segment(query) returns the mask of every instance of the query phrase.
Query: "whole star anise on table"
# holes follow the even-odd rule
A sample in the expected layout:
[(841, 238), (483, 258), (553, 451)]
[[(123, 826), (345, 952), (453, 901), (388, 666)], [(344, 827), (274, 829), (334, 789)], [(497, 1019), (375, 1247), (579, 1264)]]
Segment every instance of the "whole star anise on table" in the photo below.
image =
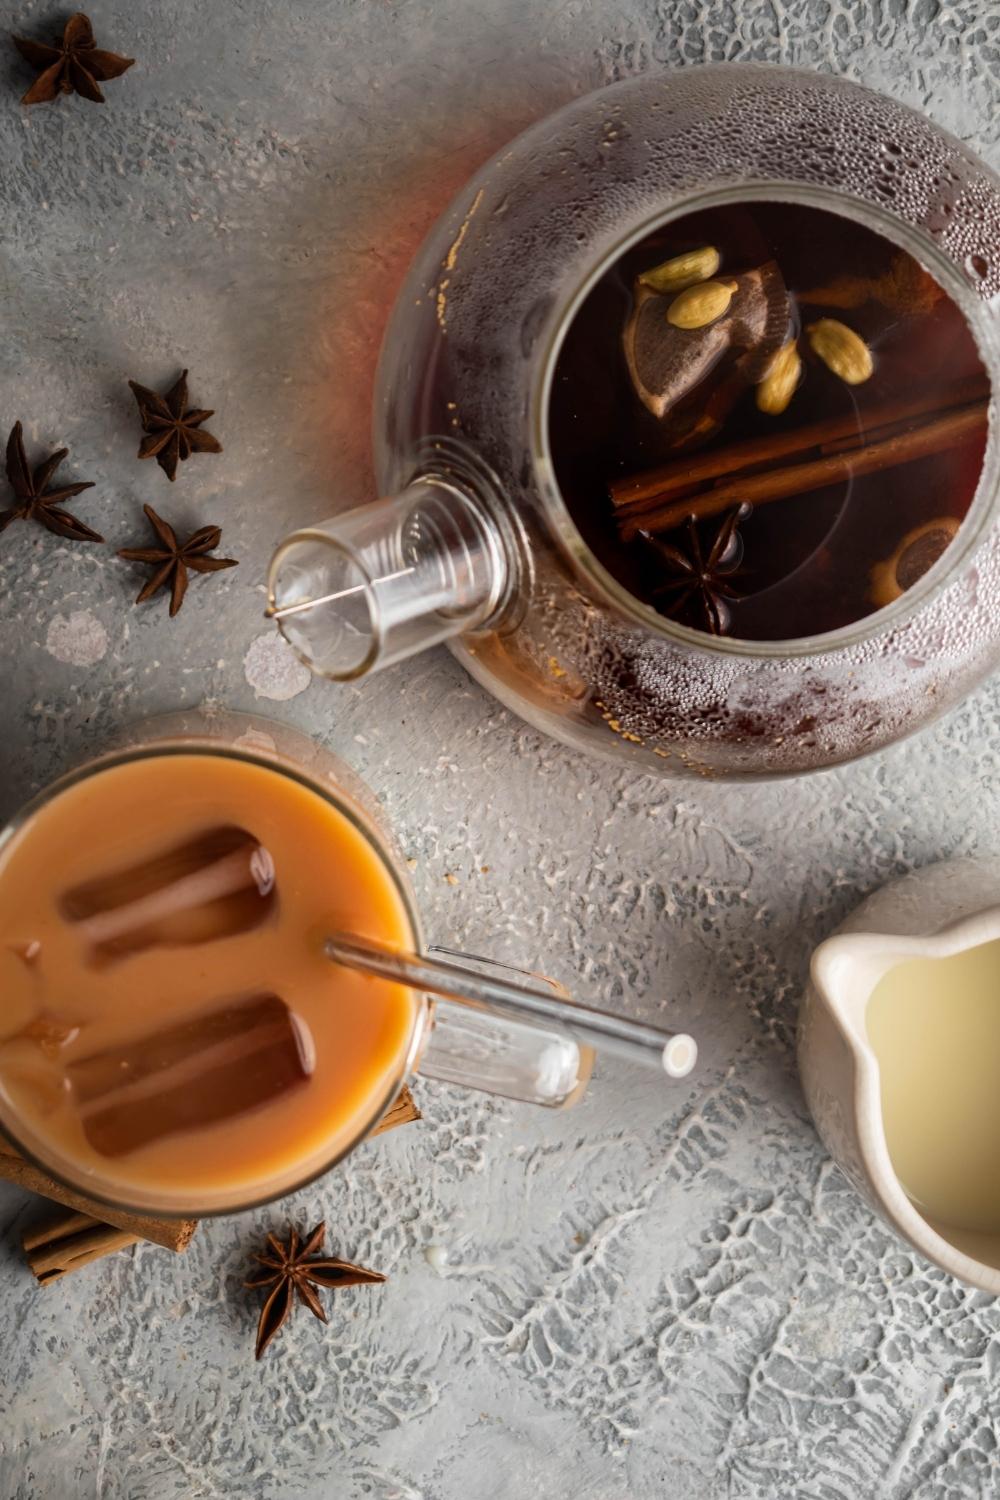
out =
[(20, 54), (34, 67), (42, 71), (20, 101), (26, 105), (55, 101), (60, 93), (69, 94), (75, 92), (94, 103), (106, 102), (98, 83), (118, 77), (134, 64), (134, 59), (97, 48), (89, 18), (84, 13), (74, 13), (66, 23), (61, 42), (51, 45), (14, 35), (12, 39)]
[(283, 1245), (273, 1234), (266, 1235), (270, 1252), (253, 1256), (265, 1269), (244, 1283), (246, 1288), (271, 1288), (259, 1316), (256, 1341), (256, 1356), (259, 1360), (270, 1342), (291, 1314), (296, 1294), (315, 1316), (325, 1323), (328, 1319), (314, 1288), (334, 1289), (359, 1284), (381, 1283), (387, 1279), (382, 1274), (338, 1259), (316, 1256), (325, 1240), (325, 1220), (314, 1228), (301, 1245), (297, 1231), (291, 1230), (287, 1245)]
[(0, 512), (0, 533), (15, 520), (35, 520), (52, 532), (70, 540), (103, 542), (104, 538), (62, 507), (62, 502), (94, 486), (92, 482), (81, 482), (49, 490), (48, 485), (68, 453), (67, 448), (59, 449), (32, 471), (29, 467), (24, 447), (22, 423), (18, 420), (9, 434), (6, 451), (6, 474), (19, 504)]
[(738, 571), (741, 554), (738, 526), (750, 512), (749, 505), (740, 505), (726, 515), (706, 552), (703, 548), (695, 520), (690, 516), (687, 523), (686, 549), (646, 532), (641, 533), (644, 541), (655, 550), (660, 562), (666, 565), (668, 576), (651, 589), (655, 596), (671, 595), (662, 612), (689, 622), (693, 615), (699, 626), (714, 635), (723, 635), (729, 627), (730, 615), (726, 601), (741, 597), (728, 580)]
[(209, 525), (199, 528), (181, 544), (174, 529), (147, 504), (144, 511), (161, 545), (157, 547), (120, 549), (117, 555), (124, 560), (154, 565), (155, 570), (136, 598), (136, 604), (145, 602), (161, 587), (171, 584), (170, 618), (175, 616), (183, 603), (188, 583), (188, 570), (200, 573), (219, 571), (238, 565), (237, 559), (207, 557), (221, 542), (221, 528)]
[(170, 481), (175, 480), (178, 461), (185, 461), (192, 452), (222, 453), (222, 446), (214, 436), (200, 428), (202, 424), (215, 413), (210, 409), (188, 408), (187, 369), (164, 396), (131, 380), (129, 385), (136, 399), (145, 436), (140, 444), (137, 456), (141, 459), (155, 457)]

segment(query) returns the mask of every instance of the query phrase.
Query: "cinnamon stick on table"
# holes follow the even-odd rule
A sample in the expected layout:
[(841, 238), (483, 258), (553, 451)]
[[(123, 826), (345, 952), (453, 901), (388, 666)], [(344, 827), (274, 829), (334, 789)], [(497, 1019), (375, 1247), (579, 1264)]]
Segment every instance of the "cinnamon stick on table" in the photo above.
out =
[(140, 1237), (121, 1230), (87, 1215), (65, 1210), (58, 1218), (49, 1221), (43, 1228), (26, 1232), (21, 1239), (29, 1267), (40, 1284), (49, 1284), (105, 1255), (140, 1242)]
[[(145, 1239), (180, 1253), (187, 1248), (197, 1226), (197, 1220), (160, 1219), (109, 1207), (63, 1186), (22, 1157), (4, 1137), (0, 1136), (0, 1177), (64, 1205), (71, 1209), (41, 1230), (25, 1233), (22, 1241), (31, 1270), (41, 1284), (47, 1284), (107, 1254)], [(422, 1117), (405, 1085), (384, 1117), (372, 1132), (373, 1136)]]
[(418, 1109), (408, 1086), (404, 1084), (395, 1100), (381, 1120), (371, 1132), (371, 1138), (403, 1124), (422, 1119), (420, 1110)]
[(712, 452), (683, 457), (651, 471), (614, 482), (610, 489), (625, 540), (641, 531), (669, 530), (693, 514), (696, 518), (718, 514), (743, 501), (758, 505), (817, 489), (849, 477), (900, 465), (958, 445), (978, 434), (987, 424), (989, 385), (980, 377), (956, 383), (944, 399), (939, 391), (887, 403), (865, 414), (866, 431), (859, 434), (857, 415), (847, 414), (796, 429), (734, 444)]
[(61, 1204), (85, 1216), (99, 1220), (137, 1238), (144, 1239), (176, 1252), (186, 1249), (198, 1225), (194, 1219), (170, 1219), (134, 1213), (104, 1204), (60, 1183), (32, 1163), (21, 1157), (13, 1146), (0, 1136), (0, 1178)]

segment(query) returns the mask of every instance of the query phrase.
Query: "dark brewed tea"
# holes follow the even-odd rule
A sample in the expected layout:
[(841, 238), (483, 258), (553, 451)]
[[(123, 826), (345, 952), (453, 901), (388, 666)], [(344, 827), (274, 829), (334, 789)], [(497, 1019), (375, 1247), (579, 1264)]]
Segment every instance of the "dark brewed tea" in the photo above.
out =
[(764, 202), (701, 211), (670, 223), (623, 256), (597, 283), (569, 328), (556, 365), (549, 412), (551, 450), (561, 492), (588, 546), (631, 593), (672, 619), (714, 633), (756, 641), (798, 638), (841, 628), (894, 601), (928, 571), (952, 542), (977, 488), (987, 438), (989, 383), (970, 329), (953, 300), (910, 255), (872, 231), (830, 212), (791, 204)]

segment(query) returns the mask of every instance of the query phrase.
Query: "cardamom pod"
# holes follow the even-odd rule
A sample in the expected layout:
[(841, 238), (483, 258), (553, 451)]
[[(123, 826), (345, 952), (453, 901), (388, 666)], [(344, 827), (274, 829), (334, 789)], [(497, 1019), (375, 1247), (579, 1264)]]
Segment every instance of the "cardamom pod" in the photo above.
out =
[(870, 378), (874, 369), (873, 357), (868, 347), (858, 334), (837, 319), (823, 318), (806, 328), (812, 350), (827, 366), (836, 375), (849, 385), (858, 385)]
[(801, 374), (802, 364), (795, 339), (791, 339), (784, 344), (773, 357), (756, 389), (756, 405), (761, 412), (778, 416), (786, 410), (798, 385)]
[(700, 329), (716, 321), (727, 312), (737, 287), (736, 281), (709, 280), (689, 287), (675, 296), (667, 311), (667, 321), (674, 327), (689, 330)]
[(683, 290), (689, 286), (713, 277), (721, 264), (720, 254), (714, 246), (706, 246), (675, 256), (640, 274), (639, 283), (658, 293), (664, 294)]

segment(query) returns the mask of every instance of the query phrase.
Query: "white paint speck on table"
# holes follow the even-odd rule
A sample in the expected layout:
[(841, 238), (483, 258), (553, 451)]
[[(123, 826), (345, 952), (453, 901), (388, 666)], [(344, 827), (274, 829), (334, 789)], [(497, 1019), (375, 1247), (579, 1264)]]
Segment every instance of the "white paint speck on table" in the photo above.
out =
[(255, 638), (247, 650), (244, 660), (244, 675), (256, 698), (280, 702), (296, 697), (311, 685), (312, 674), (298, 659), (276, 631), (272, 630)]
[(50, 622), (46, 634), (46, 648), (54, 659), (65, 664), (80, 667), (91, 667), (102, 660), (108, 648), (108, 634), (100, 619), (89, 610), (79, 610), (65, 616), (57, 613)]
[[(94, 11), (98, 41), (139, 59), (98, 108), (74, 97), (24, 113), (25, 65), (9, 47), (0, 60), (4, 331), (0, 351), (3, 432), (20, 417), (33, 448), (70, 447), (64, 473), (97, 482), (73, 506), (109, 543), (77, 546), (18, 522), (0, 538), (2, 814), (140, 716), (205, 702), (285, 717), (351, 761), (380, 797), (409, 859), (431, 938), (548, 970), (575, 993), (695, 1034), (702, 1053), (696, 1074), (676, 1086), (603, 1063), (579, 1108), (556, 1115), (417, 1084), (424, 1120), (364, 1147), (336, 1172), (280, 1207), (203, 1225), (185, 1257), (140, 1245), (40, 1291), (24, 1267), (18, 1241), (33, 1210), (14, 1189), (0, 1189), (0, 1495), (5, 1500), (158, 1500), (240, 1496), (271, 1500), (503, 1500), (528, 1494), (569, 1500), (975, 1500), (998, 1493), (998, 1308), (927, 1267), (894, 1241), (827, 1161), (806, 1117), (794, 1070), (793, 1026), (809, 950), (869, 889), (930, 858), (1000, 849), (999, 695), (994, 685), (932, 732), (875, 760), (805, 782), (751, 788), (657, 783), (576, 758), (513, 720), (439, 652), (355, 688), (313, 682), (261, 619), (266, 560), (284, 532), (372, 494), (368, 439), (373, 364), (390, 301), (418, 241), (467, 174), (520, 128), (581, 92), (640, 69), (749, 58), (835, 69), (917, 105), (996, 162), (1000, 148), (1000, 16), (990, 0), (776, 0), (775, 5), (539, 0), (245, 0), (242, 5), (138, 0)], [(263, 1229), (326, 1219), (332, 1251), (387, 1272), (388, 1283), (332, 1297), (329, 1327), (300, 1315), (254, 1367), (255, 1304), (240, 1286)], [(147, 537), (144, 501), (184, 530), (213, 521), (239, 568), (193, 579), (182, 612), (171, 622), (164, 594), (136, 608), (137, 573), (114, 553)], [(226, 451), (182, 464), (176, 484), (134, 457), (139, 437), (128, 379), (164, 388), (183, 366)], [(42, 36), (62, 19), (38, 0), (15, 0), (6, 28)]]

